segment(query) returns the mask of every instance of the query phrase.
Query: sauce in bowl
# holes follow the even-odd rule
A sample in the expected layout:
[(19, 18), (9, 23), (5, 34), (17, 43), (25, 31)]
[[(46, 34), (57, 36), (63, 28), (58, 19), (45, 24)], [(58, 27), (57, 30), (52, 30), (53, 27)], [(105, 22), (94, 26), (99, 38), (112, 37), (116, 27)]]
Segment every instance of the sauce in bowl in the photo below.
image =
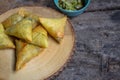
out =
[(82, 8), (83, 6), (83, 0), (59, 0), (59, 6), (64, 9), (67, 10), (78, 10)]

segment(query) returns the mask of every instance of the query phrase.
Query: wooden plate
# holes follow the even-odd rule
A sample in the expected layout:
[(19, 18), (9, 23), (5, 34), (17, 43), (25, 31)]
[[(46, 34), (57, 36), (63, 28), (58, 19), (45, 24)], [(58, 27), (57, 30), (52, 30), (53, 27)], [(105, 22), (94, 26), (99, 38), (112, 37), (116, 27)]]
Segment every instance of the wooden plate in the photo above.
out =
[[(49, 47), (42, 53), (38, 56), (36, 57), (28, 63), (27, 64), (24, 68), (19, 71), (15, 72), (14, 70), (15, 62), (15, 50), (11, 49), (4, 50), (0, 50), (0, 80), (43, 80), (50, 77), (51, 76), (58, 72), (65, 64), (68, 60), (71, 54), (72, 54), (74, 43), (75, 38), (74, 37), (74, 33), (73, 28), (69, 21), (68, 21), (66, 26), (65, 29), (65, 35), (64, 39), (61, 44), (56, 43), (50, 36), (49, 39)], [(23, 7), (25, 8), (29, 11), (34, 13), (43, 17), (54, 17), (56, 18), (64, 16), (64, 15), (50, 8), (40, 7)], [(11, 15), (11, 14), (16, 13), (19, 9), (20, 8), (16, 8), (8, 11), (0, 16), (0, 22), (1, 22)]]

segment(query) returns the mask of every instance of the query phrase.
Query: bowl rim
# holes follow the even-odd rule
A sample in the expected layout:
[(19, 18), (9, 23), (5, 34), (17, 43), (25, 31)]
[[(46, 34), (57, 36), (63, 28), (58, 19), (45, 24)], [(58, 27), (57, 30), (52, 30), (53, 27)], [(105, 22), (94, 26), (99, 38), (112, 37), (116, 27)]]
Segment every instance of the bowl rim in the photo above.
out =
[[(55, 0), (54, 0), (54, 4), (61, 10), (65, 12), (77, 12), (85, 10), (89, 5), (91, 0), (88, 0), (87, 4), (85, 6), (78, 10), (66, 10), (60, 7), (56, 2), (56, 0)], [(60, 0), (57, 0), (58, 1)]]

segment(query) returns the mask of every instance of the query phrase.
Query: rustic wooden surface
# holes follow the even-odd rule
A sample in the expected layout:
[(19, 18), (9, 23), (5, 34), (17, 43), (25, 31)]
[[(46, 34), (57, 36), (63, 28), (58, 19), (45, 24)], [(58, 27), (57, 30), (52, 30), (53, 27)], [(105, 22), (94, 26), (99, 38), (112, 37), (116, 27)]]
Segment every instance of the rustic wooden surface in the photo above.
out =
[[(86, 12), (74, 18), (71, 18), (71, 21), (74, 26), (74, 27), (76, 34), (76, 40), (75, 53), (65, 69), (58, 75), (53, 77), (51, 80), (120, 80), (120, 1), (118, 0), (91, 0), (91, 3), (89, 7), (86, 11)], [(12, 8), (18, 7), (21, 6), (44, 6), (51, 7), (55, 9), (56, 9), (53, 3), (53, 0), (3, 0), (1, 1), (0, 2), (0, 13), (2, 13)]]

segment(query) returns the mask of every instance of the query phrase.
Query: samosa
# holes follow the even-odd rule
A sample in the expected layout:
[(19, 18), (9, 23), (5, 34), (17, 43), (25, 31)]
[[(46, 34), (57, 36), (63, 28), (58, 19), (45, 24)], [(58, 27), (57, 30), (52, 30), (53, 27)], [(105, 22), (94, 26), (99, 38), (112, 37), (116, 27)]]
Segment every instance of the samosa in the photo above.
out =
[[(17, 46), (18, 46), (16, 50), (17, 50), (16, 56), (17, 58), (16, 66), (16, 70), (20, 70), (21, 69), (31, 60), (35, 57), (39, 55), (44, 49), (34, 45), (30, 44), (25, 44), (24, 46), (24, 42), (22, 43), (18, 41), (16, 41)], [(22, 47), (23, 47), (23, 48), (22, 49)]]
[(66, 25), (67, 17), (64, 17), (60, 18), (39, 18), (40, 20), (40, 22), (43, 26), (48, 32), (52, 37), (60, 43), (64, 36), (64, 29)]
[(20, 21), (25, 17), (17, 13), (15, 13), (13, 14), (7, 18), (7, 19), (2, 22), (2, 23), (5, 28), (5, 29), (15, 24)]
[(8, 36), (5, 34), (3, 25), (0, 23), (0, 49), (11, 48), (15, 48), (15, 47), (9, 36)]
[(32, 22), (32, 29), (36, 27), (39, 23), (38, 22), (37, 23), (35, 19), (28, 17), (25, 18), (28, 19)]
[(29, 17), (35, 19), (38, 23), (39, 21), (39, 16), (33, 13), (28, 11), (24, 8), (20, 8), (19, 12), (18, 10), (18, 14), (19, 14), (25, 17)]
[(38, 26), (37, 27), (33, 29), (32, 38), (32, 42), (31, 43), (40, 47), (44, 47), (42, 48), (48, 47), (48, 38), (46, 30), (40, 25)]
[(15, 40), (16, 46), (16, 53), (18, 53), (25, 47), (27, 43), (22, 41), (23, 40), (16, 40), (18, 39)]
[(24, 19), (22, 20), (16, 24), (6, 29), (6, 33), (9, 35), (19, 38), (28, 42), (31, 42), (32, 40), (32, 24), (31, 20), (27, 19)]
[(39, 16), (30, 12), (23, 8), (21, 8), (18, 12), (19, 14), (24, 16), (26, 18), (32, 19), (31, 20), (33, 24), (33, 28), (37, 26), (39, 23)]

